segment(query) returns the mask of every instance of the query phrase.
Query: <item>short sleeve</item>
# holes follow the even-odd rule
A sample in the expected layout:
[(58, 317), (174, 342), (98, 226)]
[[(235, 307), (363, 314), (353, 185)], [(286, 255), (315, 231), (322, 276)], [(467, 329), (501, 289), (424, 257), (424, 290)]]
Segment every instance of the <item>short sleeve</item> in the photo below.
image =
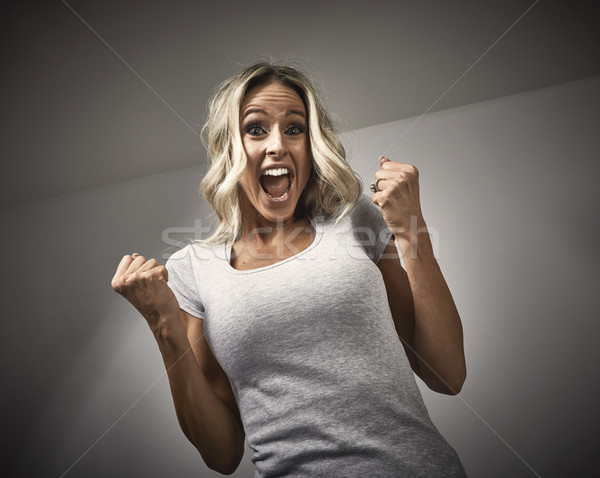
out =
[(359, 198), (353, 207), (350, 213), (352, 216), (352, 224), (355, 231), (361, 238), (361, 243), (367, 254), (374, 263), (378, 263), (392, 236), (392, 234), (384, 220), (382, 213), (378, 206), (373, 203), (369, 197), (363, 194)]
[(172, 255), (167, 261), (166, 266), (168, 273), (168, 284), (173, 291), (179, 303), (181, 309), (195, 317), (202, 319), (205, 317), (205, 311), (198, 290), (191, 260), (193, 256), (190, 252), (192, 246), (187, 246)]

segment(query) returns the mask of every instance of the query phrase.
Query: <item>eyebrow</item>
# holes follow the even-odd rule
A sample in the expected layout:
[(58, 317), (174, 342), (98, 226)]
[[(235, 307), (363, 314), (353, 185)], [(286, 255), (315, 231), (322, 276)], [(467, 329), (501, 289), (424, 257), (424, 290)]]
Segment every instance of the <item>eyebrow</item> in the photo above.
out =
[[(251, 107), (244, 112), (243, 117), (244, 118), (251, 114), (256, 113), (265, 114), (263, 115), (268, 115), (268, 113), (264, 110), (260, 108), (255, 107)], [(286, 117), (289, 116), (294, 115), (298, 115), (304, 118), (305, 118), (305, 114), (304, 111), (297, 109), (291, 109), (286, 113)]]
[(291, 111), (290, 109), (286, 115), (286, 116), (297, 115), (301, 116), (305, 119), (305, 115), (304, 111), (296, 109), (292, 109)]
[(258, 108), (250, 108), (246, 110), (243, 115), (244, 118), (249, 115), (255, 113), (259, 113), (267, 115), (266, 111), (262, 109)]

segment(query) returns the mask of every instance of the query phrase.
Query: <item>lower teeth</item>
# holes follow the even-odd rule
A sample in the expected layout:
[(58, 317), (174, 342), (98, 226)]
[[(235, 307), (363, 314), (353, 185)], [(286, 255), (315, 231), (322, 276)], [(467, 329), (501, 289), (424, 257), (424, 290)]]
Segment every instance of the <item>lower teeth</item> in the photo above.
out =
[(281, 196), (274, 198), (272, 195), (265, 191), (265, 192), (270, 198), (279, 199), (283, 199), (288, 196), (287, 195), (289, 191), (289, 190), (290, 189), (286, 190), (284, 194)]

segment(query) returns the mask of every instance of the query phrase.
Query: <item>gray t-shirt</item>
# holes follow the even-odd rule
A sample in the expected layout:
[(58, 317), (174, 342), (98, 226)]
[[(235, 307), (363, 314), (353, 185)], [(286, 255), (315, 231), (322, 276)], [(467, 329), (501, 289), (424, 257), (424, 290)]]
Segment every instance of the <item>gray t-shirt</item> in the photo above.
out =
[(169, 282), (183, 310), (203, 320), (206, 339), (214, 355), (228, 376), (238, 404), (257, 477), (456, 477), (465, 475), (457, 455), (431, 422), (393, 322), (382, 277), (377, 264), (391, 236), (379, 209), (363, 195), (349, 213), (337, 223), (329, 218), (314, 218), (311, 223), (316, 232), (313, 243), (305, 250), (292, 257), (259, 269), (240, 271), (231, 267), (229, 260), (231, 245), (189, 245), (173, 255), (167, 263)]

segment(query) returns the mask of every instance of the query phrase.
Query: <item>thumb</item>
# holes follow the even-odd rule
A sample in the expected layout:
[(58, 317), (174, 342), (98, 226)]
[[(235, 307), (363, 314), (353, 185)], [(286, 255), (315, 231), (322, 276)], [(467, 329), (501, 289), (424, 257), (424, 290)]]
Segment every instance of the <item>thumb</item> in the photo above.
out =
[(162, 266), (161, 268), (160, 266), (160, 272), (161, 276), (165, 282), (168, 282), (168, 271), (166, 267)]
[(390, 159), (382, 155), (382, 156), (379, 157), (380, 164), (381, 166), (386, 162), (391, 161)]

